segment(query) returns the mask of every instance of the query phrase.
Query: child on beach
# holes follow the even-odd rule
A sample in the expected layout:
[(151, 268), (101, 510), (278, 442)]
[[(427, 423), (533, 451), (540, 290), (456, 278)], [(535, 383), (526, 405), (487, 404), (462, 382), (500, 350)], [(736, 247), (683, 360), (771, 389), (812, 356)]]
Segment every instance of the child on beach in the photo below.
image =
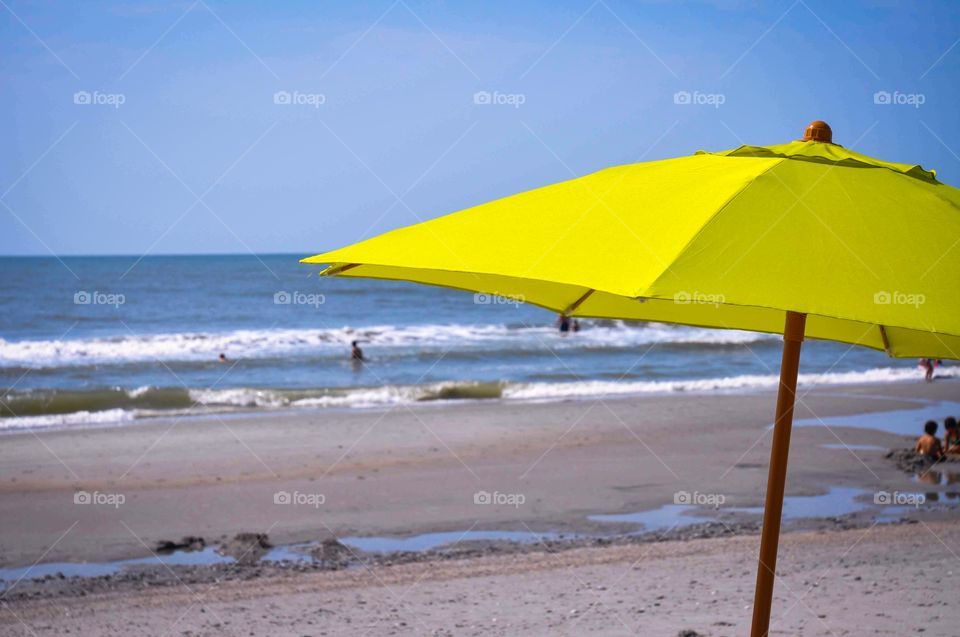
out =
[(960, 454), (960, 426), (954, 417), (947, 417), (944, 421), (945, 432), (944, 439), (944, 453), (956, 453)]
[(938, 425), (936, 422), (931, 420), (926, 422), (924, 428), (925, 433), (918, 438), (915, 449), (915, 453), (919, 454), (930, 460), (937, 461), (941, 459), (943, 455), (943, 449), (939, 440), (936, 436)]

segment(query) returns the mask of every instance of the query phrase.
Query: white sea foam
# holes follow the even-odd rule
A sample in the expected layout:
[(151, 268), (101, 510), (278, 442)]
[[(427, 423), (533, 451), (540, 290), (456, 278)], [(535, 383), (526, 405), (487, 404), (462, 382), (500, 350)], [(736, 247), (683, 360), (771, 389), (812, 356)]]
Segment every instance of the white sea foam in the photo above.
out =
[(135, 416), (134, 411), (122, 409), (111, 409), (102, 411), (82, 411), (64, 414), (54, 414), (5, 418), (0, 419), (0, 430), (33, 429), (48, 428), (53, 427), (58, 428), (81, 425), (114, 424), (119, 424), (133, 420)]
[[(780, 376), (773, 374), (763, 375), (749, 375), (704, 379), (648, 381), (583, 381), (563, 383), (534, 383), (510, 385), (504, 391), (504, 398), (533, 400), (626, 395), (657, 393), (739, 391), (774, 389), (778, 386)], [(914, 368), (875, 368), (869, 370), (819, 374), (813, 373), (798, 375), (798, 384), (803, 387), (900, 382), (919, 379), (919, 374)], [(938, 369), (938, 376), (957, 377), (959, 368), (952, 367)]]
[(154, 387), (149, 385), (145, 385), (132, 390), (127, 391), (127, 394), (132, 398), (137, 398), (145, 395), (149, 392), (155, 389)]
[(215, 360), (219, 353), (226, 352), (231, 359), (316, 356), (342, 357), (344, 349), (352, 339), (362, 340), (378, 351), (387, 353), (409, 349), (422, 353), (435, 351), (491, 349), (502, 348), (514, 351), (554, 349), (559, 350), (585, 348), (629, 348), (657, 343), (662, 344), (719, 345), (752, 343), (765, 340), (775, 340), (777, 336), (732, 330), (715, 330), (656, 324), (648, 324), (626, 327), (618, 321), (582, 330), (575, 338), (561, 339), (554, 328), (547, 326), (467, 325), (462, 324), (398, 326), (385, 325), (355, 328), (295, 330), (291, 329), (241, 330), (219, 333), (170, 333), (103, 338), (8, 341), (0, 338), (0, 367), (49, 368), (90, 365), (152, 363), (159, 361), (203, 362)]
[[(499, 398), (506, 400), (539, 401), (655, 394), (733, 392), (776, 389), (779, 378), (774, 374), (702, 379), (643, 381), (606, 381), (596, 380), (550, 383), (481, 383), (445, 382), (414, 386), (391, 386), (305, 390), (237, 388), (190, 390), (190, 399), (200, 406), (192, 411), (181, 409), (138, 410), (116, 409), (6, 418), (0, 418), (0, 430), (106, 424), (121, 424), (144, 417), (211, 413), (215, 411), (236, 410), (326, 408), (381, 408), (424, 401), (445, 401)], [(917, 369), (884, 367), (860, 371), (799, 374), (798, 383), (802, 387), (851, 385), (918, 381), (919, 373)], [(960, 367), (947, 367), (936, 370), (939, 377), (960, 377)], [(147, 389), (140, 388), (128, 392), (132, 395)]]
[(257, 407), (273, 408), (286, 406), (287, 402), (280, 392), (271, 390), (246, 388), (232, 388), (230, 389), (197, 389), (189, 390), (190, 399), (199, 404), (208, 406), (223, 405), (252, 408)]
[(345, 393), (299, 399), (290, 403), (291, 407), (310, 408), (335, 407), (366, 408), (379, 407), (411, 403), (415, 402), (420, 392), (419, 388), (386, 386), (377, 388), (353, 389)]

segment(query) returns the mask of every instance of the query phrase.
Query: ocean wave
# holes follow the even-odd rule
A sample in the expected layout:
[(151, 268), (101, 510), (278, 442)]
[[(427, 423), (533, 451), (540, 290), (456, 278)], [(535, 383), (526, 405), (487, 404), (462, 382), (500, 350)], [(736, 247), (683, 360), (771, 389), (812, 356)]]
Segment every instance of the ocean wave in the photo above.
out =
[[(592, 380), (547, 383), (469, 382), (441, 382), (422, 385), (303, 389), (235, 388), (193, 390), (146, 387), (129, 390), (114, 388), (84, 392), (54, 390), (9, 392), (3, 401), (7, 406), (0, 419), (0, 429), (12, 429), (107, 424), (117, 424), (150, 417), (269, 409), (378, 408), (414, 403), (488, 400), (545, 401), (657, 394), (735, 392), (775, 389), (780, 381), (776, 374), (700, 379), (640, 381), (614, 381)], [(799, 374), (798, 383), (802, 387), (890, 383), (918, 380), (916, 369), (883, 367), (860, 371)], [(938, 369), (938, 377), (960, 377), (960, 366)]]
[[(604, 381), (594, 380), (570, 382), (517, 384), (504, 390), (504, 398), (527, 400), (572, 398), (683, 392), (700, 393), (760, 390), (777, 388), (779, 384), (779, 375), (770, 374), (766, 375), (743, 375), (728, 377), (682, 380), (634, 381)], [(862, 371), (798, 374), (798, 385), (803, 387), (903, 382), (918, 379), (918, 372), (912, 368), (876, 368)], [(956, 377), (960, 368), (939, 368), (938, 376)]]
[(34, 429), (45, 428), (59, 428), (75, 426), (107, 424), (114, 425), (133, 420), (137, 416), (134, 412), (122, 409), (111, 409), (97, 412), (82, 411), (66, 414), (56, 414), (12, 417), (0, 419), (0, 430)]
[(421, 402), (449, 400), (476, 400), (502, 397), (504, 383), (458, 382), (451, 381), (422, 385), (400, 386), (387, 385), (378, 387), (340, 388), (309, 390), (223, 389), (190, 391), (190, 396), (200, 404), (208, 406), (228, 405), (242, 407), (291, 408), (330, 407), (372, 407)]
[(574, 349), (582, 351), (634, 348), (655, 343), (661, 346), (730, 346), (777, 340), (778, 336), (732, 330), (715, 330), (649, 323), (629, 324), (608, 321), (593, 323), (584, 320), (585, 328), (573, 338), (561, 338), (551, 326), (458, 324), (398, 326), (383, 325), (358, 328), (237, 330), (225, 332), (187, 332), (135, 335), (99, 338), (8, 341), (0, 338), (0, 368), (29, 369), (100, 365), (122, 365), (161, 362), (212, 363), (222, 351), (231, 359), (316, 358), (342, 359), (350, 341), (360, 339), (374, 356), (408, 355), (435, 352), (481, 351), (486, 355), (502, 352), (532, 352)]
[(27, 416), (98, 412), (111, 409), (143, 409), (164, 410), (182, 408), (188, 408), (193, 404), (187, 390), (171, 388), (142, 387), (131, 390), (113, 388), (86, 390), (34, 390), (6, 393), (0, 407), (0, 416)]

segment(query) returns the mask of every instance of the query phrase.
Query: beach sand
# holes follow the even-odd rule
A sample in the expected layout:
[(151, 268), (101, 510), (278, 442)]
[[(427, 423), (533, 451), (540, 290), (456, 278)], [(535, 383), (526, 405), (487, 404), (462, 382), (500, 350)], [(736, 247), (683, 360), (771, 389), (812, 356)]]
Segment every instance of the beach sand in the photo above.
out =
[[(616, 532), (629, 527), (589, 521), (587, 515), (636, 512), (671, 505), (677, 492), (722, 495), (724, 508), (762, 506), (774, 394), (658, 396), (535, 404), (499, 402), (401, 407), (388, 411), (316, 412), (159, 421), (117, 428), (16, 433), (3, 436), (0, 448), (0, 566), (15, 567), (41, 562), (101, 561), (147, 556), (158, 542), (200, 535), (210, 544), (242, 532), (266, 533), (275, 545), (333, 537), (399, 535), (441, 531), (496, 530), (581, 533)], [(246, 574), (226, 582), (123, 587), (81, 595), (37, 593), (39, 602), (10, 589), (0, 607), (0, 633), (59, 634), (67, 627), (85, 634), (215, 634), (219, 628), (233, 634), (632, 634), (675, 634), (686, 627), (710, 635), (743, 634), (749, 618), (757, 547), (756, 516), (739, 537), (577, 548), (550, 555), (536, 550), (332, 572)], [(927, 635), (947, 635), (955, 593), (944, 589), (958, 563), (957, 507), (945, 504), (913, 524), (875, 526), (869, 515), (812, 526), (787, 525), (774, 618), (792, 609), (774, 624), (785, 634), (907, 634), (924, 627)], [(794, 431), (786, 495), (818, 495), (838, 486), (859, 489), (868, 504), (876, 491), (917, 492), (920, 484), (875, 449), (843, 448), (842, 444), (902, 448), (912, 442), (905, 436), (858, 428), (798, 427)], [(825, 418), (916, 407), (918, 400), (960, 400), (960, 381), (815, 389), (800, 396), (796, 418)], [(478, 491), (513, 497), (500, 505), (475, 503)], [(74, 503), (78, 490), (97, 495), (102, 503)], [(924, 486), (922, 491), (949, 492), (951, 486)]]
[[(182, 585), (121, 594), (103, 594), (0, 606), (0, 634), (169, 635), (555, 635), (743, 635), (749, 633), (757, 537), (737, 537), (635, 546), (580, 549), (556, 554), (537, 553), (434, 564), (430, 563), (280, 577), (197, 586)], [(960, 529), (955, 523), (926, 523), (832, 532), (786, 534), (782, 540), (771, 635), (817, 636), (834, 635), (956, 636), (955, 585), (958, 559), (946, 546), (958, 546)]]

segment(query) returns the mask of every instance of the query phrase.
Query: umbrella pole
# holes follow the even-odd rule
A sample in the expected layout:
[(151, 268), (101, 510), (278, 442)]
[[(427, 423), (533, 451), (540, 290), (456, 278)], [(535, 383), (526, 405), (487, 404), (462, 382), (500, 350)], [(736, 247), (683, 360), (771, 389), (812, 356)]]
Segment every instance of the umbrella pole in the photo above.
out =
[(773, 436), (771, 448), (755, 596), (751, 637), (767, 637), (768, 633), (776, 565), (788, 457), (801, 348), (804, 335), (806, 314), (787, 311), (784, 330), (784, 342)]

